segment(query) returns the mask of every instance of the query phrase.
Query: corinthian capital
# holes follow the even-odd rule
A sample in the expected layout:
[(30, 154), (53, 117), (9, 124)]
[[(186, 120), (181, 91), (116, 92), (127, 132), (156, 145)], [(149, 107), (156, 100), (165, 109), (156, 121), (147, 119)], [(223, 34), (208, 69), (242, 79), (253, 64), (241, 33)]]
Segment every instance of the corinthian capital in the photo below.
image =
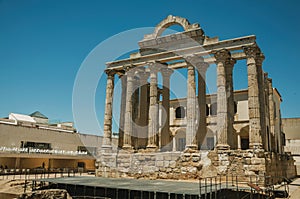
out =
[(202, 56), (192, 55), (188, 55), (190, 56), (185, 56), (184, 58), (188, 64), (194, 66), (198, 71), (202, 72), (206, 72), (206, 71), (209, 66), (210, 65), (206, 62), (205, 62), (203, 57)]
[(116, 73), (117, 72), (113, 69), (106, 69), (105, 72), (106, 73), (108, 78), (114, 78), (114, 76)]
[(222, 62), (224, 63), (230, 59), (231, 57), (230, 51), (229, 51), (226, 49), (223, 49), (219, 50), (215, 52), (214, 51), (214, 56), (216, 60), (216, 62)]
[(248, 58), (256, 58), (260, 53), (261, 55), (261, 51), (259, 47), (255, 44), (254, 44), (250, 46), (247, 46), (243, 47), (245, 53)]
[(130, 64), (131, 65), (124, 65), (123, 68), (124, 72), (125, 71), (128, 76), (129, 74), (129, 76), (134, 74), (135, 70), (134, 71), (134, 66)]

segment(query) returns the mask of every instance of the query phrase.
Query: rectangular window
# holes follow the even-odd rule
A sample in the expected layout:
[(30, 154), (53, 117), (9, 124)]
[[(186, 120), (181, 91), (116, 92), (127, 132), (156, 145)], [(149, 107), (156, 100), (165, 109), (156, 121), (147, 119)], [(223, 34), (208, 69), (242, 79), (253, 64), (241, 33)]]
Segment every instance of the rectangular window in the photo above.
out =
[(244, 150), (249, 149), (249, 139), (246, 138), (242, 138), (241, 141), (241, 149)]
[(35, 142), (25, 141), (23, 145), (24, 148), (28, 148), (41, 149), (51, 149), (51, 144), (49, 143), (43, 143)]

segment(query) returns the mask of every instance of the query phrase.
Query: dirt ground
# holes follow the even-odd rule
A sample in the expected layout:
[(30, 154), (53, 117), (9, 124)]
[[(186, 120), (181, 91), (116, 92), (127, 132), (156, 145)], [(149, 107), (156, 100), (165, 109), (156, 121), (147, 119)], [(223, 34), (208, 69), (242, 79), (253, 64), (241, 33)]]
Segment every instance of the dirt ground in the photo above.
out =
[[(21, 194), (24, 193), (24, 189), (25, 181), (23, 180), (11, 180), (13, 179), (3, 180), (1, 178), (0, 183), (0, 199), (7, 199), (16, 197)], [(27, 192), (29, 192), (32, 190), (29, 188), (27, 188)]]

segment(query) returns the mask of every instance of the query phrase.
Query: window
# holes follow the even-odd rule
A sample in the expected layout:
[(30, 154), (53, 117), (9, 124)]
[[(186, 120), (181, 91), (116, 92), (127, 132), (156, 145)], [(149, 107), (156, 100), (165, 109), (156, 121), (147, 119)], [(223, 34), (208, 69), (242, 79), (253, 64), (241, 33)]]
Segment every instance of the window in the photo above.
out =
[(29, 142), (24, 142), (26, 143), (22, 142), (24, 143), (23, 147), (26, 148), (42, 149), (51, 149), (51, 144), (49, 143), (45, 143)]
[(249, 139), (247, 138), (241, 138), (241, 149), (244, 150), (249, 149)]
[(209, 111), (209, 107), (206, 103), (206, 116), (209, 116), (210, 110)]
[(213, 116), (217, 115), (217, 103), (212, 103), (214, 104), (211, 104), (210, 110), (210, 114)]
[(238, 110), (237, 109), (237, 102), (234, 101), (234, 114), (236, 114)]
[(175, 113), (176, 111), (176, 118), (185, 118), (185, 108), (181, 106), (177, 107), (179, 108), (176, 108)]

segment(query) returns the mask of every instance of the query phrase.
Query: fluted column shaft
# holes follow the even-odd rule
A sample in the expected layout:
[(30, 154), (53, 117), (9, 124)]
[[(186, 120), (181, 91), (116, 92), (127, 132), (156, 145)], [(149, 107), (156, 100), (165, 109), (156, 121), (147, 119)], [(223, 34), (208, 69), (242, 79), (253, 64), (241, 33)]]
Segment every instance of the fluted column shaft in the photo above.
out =
[(188, 66), (187, 93), (187, 121), (186, 140), (186, 148), (193, 149), (197, 149), (198, 147), (198, 142), (196, 136), (196, 94), (195, 75), (195, 71), (194, 67), (190, 64)]
[(104, 136), (103, 141), (102, 148), (111, 148), (112, 132), (112, 117), (113, 99), (114, 83), (114, 79), (115, 71), (111, 70), (107, 70), (106, 72), (107, 76), (106, 95), (105, 107), (104, 126)]
[(202, 148), (201, 147), (205, 139), (207, 131), (206, 114), (206, 73), (207, 69), (209, 66), (209, 64), (204, 62), (202, 56), (196, 66), (197, 67), (198, 75), (198, 107), (199, 111), (198, 128), (197, 133), (198, 147)]
[(230, 51), (225, 50), (220, 50), (215, 53), (216, 62), (217, 64), (217, 128), (218, 140), (217, 145), (217, 149), (221, 150), (225, 150), (230, 149), (230, 147), (234, 148), (233, 124), (234, 116), (234, 112), (233, 108), (234, 104), (233, 97), (233, 89), (232, 72), (235, 61), (231, 59)]
[(274, 118), (275, 120), (274, 109), (273, 92), (272, 78), (268, 78), (268, 84), (269, 94), (268, 98), (269, 102), (269, 112), (270, 126), (271, 142), (271, 149), (274, 153), (276, 151), (276, 147), (275, 134), (275, 123)]
[(124, 131), (125, 117), (126, 101), (127, 83), (127, 76), (125, 75), (120, 75), (122, 91), (121, 96), (121, 104), (120, 111), (119, 128), (119, 132), (118, 147), (122, 148), (123, 147)]
[(150, 73), (150, 99), (149, 114), (148, 133), (148, 143), (147, 148), (150, 149), (156, 149), (157, 147), (157, 139), (159, 128), (159, 115), (158, 98), (157, 79), (157, 71), (158, 71), (156, 63), (152, 63), (149, 65)]
[(133, 124), (132, 116), (133, 96), (133, 74), (134, 76), (133, 70), (129, 70), (131, 69), (127, 70), (127, 82), (126, 99), (125, 118), (124, 134), (124, 138), (123, 149), (132, 149), (132, 142)]
[(247, 56), (248, 83), (248, 96), (249, 118), (249, 147), (253, 149), (262, 148), (263, 148), (263, 144), (262, 135), (263, 130), (261, 114), (261, 109), (262, 103), (261, 105), (260, 87), (260, 79), (259, 81), (260, 76), (259, 73), (261, 65), (262, 60), (261, 53), (258, 47), (254, 46), (250, 46), (252, 47), (243, 48)]
[(140, 79), (140, 98), (139, 111), (138, 132), (138, 145), (140, 148), (144, 148), (147, 146), (148, 128), (148, 119), (149, 111), (148, 100), (149, 96), (148, 91), (148, 80), (149, 74), (150, 73), (143, 71), (139, 73)]
[[(161, 72), (163, 79), (162, 101), (162, 108), (163, 106), (162, 117), (163, 125), (161, 133), (161, 147), (164, 147), (170, 143), (171, 143), (172, 136), (170, 134), (170, 77), (173, 72), (173, 70), (168, 68), (163, 68), (162, 67)], [(171, 146), (169, 149), (165, 149), (167, 150), (171, 150)]]

